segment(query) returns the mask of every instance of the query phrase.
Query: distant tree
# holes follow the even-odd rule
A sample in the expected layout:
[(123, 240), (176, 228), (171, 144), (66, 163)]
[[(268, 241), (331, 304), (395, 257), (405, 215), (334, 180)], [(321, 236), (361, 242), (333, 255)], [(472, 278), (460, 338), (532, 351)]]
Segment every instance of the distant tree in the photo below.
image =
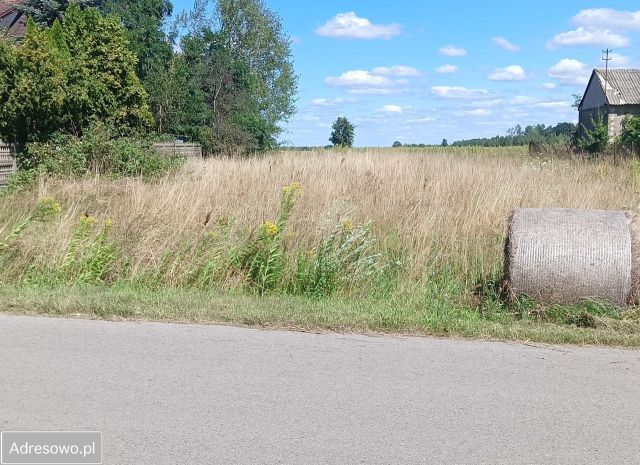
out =
[(402, 147), (402, 143), (398, 141), (395, 141), (392, 145), (393, 148), (397, 148)]
[(346, 117), (338, 117), (332, 126), (332, 132), (329, 140), (334, 146), (347, 147), (352, 147), (353, 145), (355, 134), (355, 126), (349, 122)]
[(27, 16), (31, 17), (39, 27), (51, 26), (55, 20), (62, 20), (65, 12), (71, 4), (75, 4), (81, 8), (96, 7), (100, 8), (104, 3), (105, 0), (25, 0), (16, 4), (16, 9), (23, 12)]
[(447, 147), (449, 145), (447, 139), (443, 139), (441, 145), (443, 147)]

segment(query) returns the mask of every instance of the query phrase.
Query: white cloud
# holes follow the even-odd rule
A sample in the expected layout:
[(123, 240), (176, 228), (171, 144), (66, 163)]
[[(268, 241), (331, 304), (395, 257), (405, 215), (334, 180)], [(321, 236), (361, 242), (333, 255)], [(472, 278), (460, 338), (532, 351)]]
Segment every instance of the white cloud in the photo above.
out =
[(464, 112), (464, 114), (472, 116), (490, 116), (492, 113), (492, 111), (487, 109), (479, 108), (477, 109), (476, 109)]
[(488, 91), (484, 89), (471, 89), (463, 87), (457, 86), (433, 86), (432, 89), (432, 93), (437, 96), (445, 98), (476, 98), (485, 96), (490, 95)]
[(489, 74), (488, 79), (496, 81), (521, 81), (526, 79), (526, 75), (525, 71), (521, 66), (517, 65), (511, 65), (504, 68), (499, 68), (495, 69)]
[(551, 90), (557, 88), (557, 84), (550, 82), (546, 82), (541, 85), (541, 88), (547, 90)]
[(390, 67), (378, 67), (371, 71), (365, 70), (356, 70), (346, 71), (338, 77), (326, 77), (325, 84), (332, 87), (337, 87), (346, 89), (350, 94), (377, 95), (393, 95), (402, 93), (408, 91), (411, 81), (405, 77), (412, 77), (421, 76), (421, 74), (417, 69), (407, 66), (398, 65)]
[(610, 66), (615, 67), (624, 67), (628, 65), (629, 65), (630, 61), (629, 57), (616, 53), (611, 53), (610, 56), (611, 59)]
[(552, 78), (558, 80), (561, 84), (570, 85), (585, 85), (588, 81), (591, 71), (586, 64), (574, 59), (569, 59), (565, 58), (560, 61), (549, 69), (547, 75)]
[(434, 71), (439, 74), (454, 74), (459, 72), (459, 68), (457, 66), (449, 64), (445, 64), (445, 65), (440, 66)]
[(555, 110), (567, 110), (571, 108), (571, 103), (566, 101), (551, 101), (547, 102), (542, 102), (531, 105), (536, 108), (539, 108)]
[(465, 49), (458, 47), (454, 45), (449, 45), (439, 49), (440, 54), (450, 57), (459, 57), (464, 56), (468, 53)]
[(387, 113), (396, 114), (401, 114), (404, 112), (404, 108), (400, 106), (396, 105), (384, 105), (379, 111)]
[(332, 106), (341, 104), (346, 102), (346, 99), (338, 97), (338, 98), (329, 99), (323, 98), (313, 99), (311, 102), (312, 105), (317, 106)]
[(526, 105), (531, 104), (537, 101), (537, 99), (533, 97), (527, 96), (515, 96), (509, 100), (509, 104), (516, 105)]
[(390, 67), (378, 67), (373, 69), (372, 74), (384, 76), (401, 76), (414, 77), (421, 76), (421, 72), (415, 68), (407, 66), (401, 65), (397, 65)]
[(516, 52), (520, 50), (520, 46), (514, 44), (507, 39), (503, 37), (496, 37), (492, 39), (492, 42), (499, 47), (507, 51)]
[(428, 117), (424, 117), (422, 118), (418, 118), (408, 119), (407, 118), (406, 123), (411, 124), (423, 124), (430, 123), (436, 121), (436, 119), (434, 118)]
[(501, 99), (492, 99), (494, 100), (475, 101), (470, 103), (469, 105), (470, 107), (479, 108), (490, 108), (501, 104), (504, 101)]
[(369, 19), (358, 17), (355, 12), (347, 12), (338, 14), (322, 26), (316, 29), (317, 34), (323, 36), (343, 38), (362, 39), (389, 39), (402, 33), (402, 29), (399, 24), (377, 25), (372, 23)]
[(386, 77), (377, 75), (365, 70), (352, 70), (344, 73), (338, 77), (328, 77), (325, 79), (325, 83), (330, 86), (335, 87), (385, 87), (393, 86), (394, 81)]
[(561, 46), (584, 46), (588, 47), (595, 46), (620, 47), (627, 47), (630, 43), (628, 38), (625, 36), (607, 29), (588, 29), (581, 26), (574, 30), (558, 34), (546, 44), (550, 48), (555, 48)]
[(594, 8), (580, 11), (577, 15), (572, 18), (572, 22), (577, 25), (596, 28), (600, 27), (607, 28), (616, 28), (624, 30), (635, 29), (640, 29), (640, 11), (633, 12), (616, 10), (608, 8)]
[(353, 88), (348, 90), (349, 93), (357, 95), (397, 95), (407, 91), (407, 89), (398, 87), (392, 88), (378, 88), (372, 87), (368, 88), (366, 87), (364, 88)]

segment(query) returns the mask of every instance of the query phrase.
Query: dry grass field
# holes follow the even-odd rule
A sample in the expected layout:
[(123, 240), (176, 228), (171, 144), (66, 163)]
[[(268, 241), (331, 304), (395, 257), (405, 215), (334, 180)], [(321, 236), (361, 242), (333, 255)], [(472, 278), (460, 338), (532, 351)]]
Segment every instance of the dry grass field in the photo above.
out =
[[(38, 198), (51, 197), (62, 205), (62, 213), (47, 222), (34, 222), (6, 247), (1, 275), (5, 283), (64, 284), (130, 285), (147, 288), (215, 290), (223, 295), (261, 295), (266, 299), (288, 296), (340, 299), (341, 306), (373, 296), (398, 301), (399, 294), (417, 296), (415, 312), (429, 312), (427, 294), (445, 306), (477, 313), (484, 320), (513, 320), (513, 315), (504, 316), (495, 295), (483, 303), (482, 286), (489, 286), (500, 277), (506, 221), (511, 210), (517, 207), (566, 207), (637, 210), (640, 206), (640, 170), (636, 162), (604, 159), (597, 161), (535, 159), (511, 149), (373, 150), (284, 152), (258, 158), (221, 158), (189, 162), (180, 172), (153, 182), (131, 179), (85, 179), (76, 181), (42, 180), (33, 192), (5, 197), (0, 205), (1, 234), (7, 235), (33, 210)], [(351, 325), (367, 329), (420, 331), (419, 323), (402, 325), (402, 314), (391, 324)], [(257, 323), (304, 325), (306, 320), (258, 318)], [(284, 196), (290, 204), (290, 216), (278, 222)]]

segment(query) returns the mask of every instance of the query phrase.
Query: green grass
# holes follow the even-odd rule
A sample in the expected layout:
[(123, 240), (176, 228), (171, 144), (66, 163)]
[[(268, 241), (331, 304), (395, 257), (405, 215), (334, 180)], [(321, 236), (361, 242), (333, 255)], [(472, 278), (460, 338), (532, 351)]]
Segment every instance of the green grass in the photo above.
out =
[[(590, 312), (589, 305), (555, 310), (561, 316), (556, 318), (551, 311), (547, 311), (545, 318), (536, 317), (534, 312), (528, 312), (526, 317), (513, 311), (499, 310), (489, 313), (460, 306), (435, 287), (382, 299), (347, 300), (335, 298), (321, 300), (290, 296), (264, 296), (166, 288), (154, 289), (138, 289), (128, 285), (104, 286), (37, 286), (5, 285), (0, 288), (0, 310), (5, 313), (106, 319), (104, 320), (133, 320), (235, 325), (298, 330), (421, 335), (561, 344), (602, 345), (628, 347), (640, 347), (640, 327), (637, 313), (633, 312), (620, 316), (610, 314), (599, 309)], [(582, 314), (581, 318), (567, 320), (569, 314)]]

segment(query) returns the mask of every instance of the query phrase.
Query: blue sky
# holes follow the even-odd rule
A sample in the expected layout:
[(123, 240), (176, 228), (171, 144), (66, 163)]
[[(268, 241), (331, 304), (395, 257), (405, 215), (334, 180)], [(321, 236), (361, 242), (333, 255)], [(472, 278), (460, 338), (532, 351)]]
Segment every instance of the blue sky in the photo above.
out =
[[(296, 146), (328, 144), (331, 123), (339, 116), (345, 116), (356, 125), (356, 146), (389, 146), (396, 140), (405, 143), (440, 143), (444, 137), (450, 141), (501, 134), (515, 125), (577, 121), (577, 114), (571, 107), (573, 93), (582, 93), (592, 68), (602, 66), (601, 50), (607, 47), (614, 50), (612, 67), (640, 67), (640, 3), (629, 1), (590, 2), (539, 0), (534, 5), (521, 2), (483, 1), (434, 2), (401, 0), (394, 1), (364, 0), (315, 2), (284, 0), (267, 0), (267, 4), (282, 17), (284, 25), (292, 38), (295, 66), (299, 79), (298, 111), (286, 127), (282, 140)], [(189, 2), (176, 1), (176, 11), (189, 6)]]

